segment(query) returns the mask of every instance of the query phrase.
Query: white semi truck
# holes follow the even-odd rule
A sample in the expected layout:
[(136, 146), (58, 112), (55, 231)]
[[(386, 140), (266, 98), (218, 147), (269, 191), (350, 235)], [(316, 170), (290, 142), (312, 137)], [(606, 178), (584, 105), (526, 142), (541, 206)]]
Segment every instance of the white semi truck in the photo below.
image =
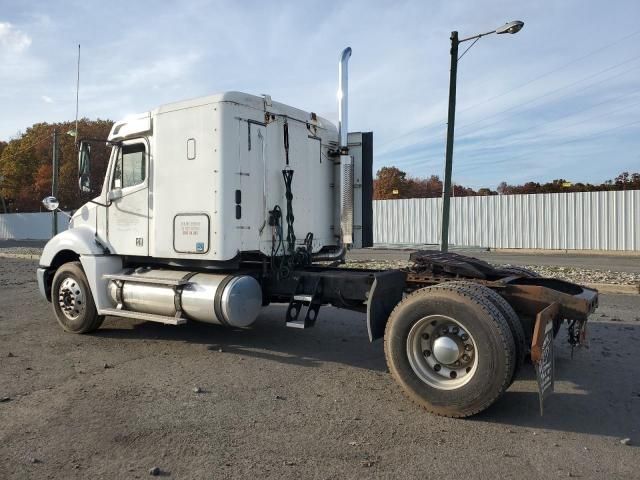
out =
[[(520, 269), (497, 269), (481, 261), (458, 255), (424, 251), (413, 254), (414, 266), (401, 270), (338, 269), (349, 248), (372, 246), (372, 134), (347, 132), (347, 65), (352, 49), (343, 50), (339, 64), (339, 127), (316, 115), (273, 101), (270, 97), (231, 92), (169, 104), (115, 123), (106, 142), (113, 147), (101, 192), (73, 214), (68, 228), (46, 244), (36, 272), (40, 291), (52, 304), (55, 317), (65, 331), (84, 334), (98, 329), (107, 315), (174, 325), (195, 321), (246, 329), (257, 319), (262, 307), (271, 303), (287, 303), (285, 325), (303, 329), (314, 325), (322, 304), (364, 312), (371, 341), (384, 337), (386, 358), (392, 375), (409, 398), (432, 413), (457, 417), (470, 416), (488, 407), (508, 388), (526, 357), (536, 363), (542, 398), (553, 388), (553, 338), (563, 320), (569, 320), (568, 336), (572, 346), (583, 342), (587, 316), (597, 307), (597, 292), (577, 285), (539, 277)], [(79, 142), (79, 187), (90, 192), (91, 139)], [(57, 209), (57, 199), (49, 197), (42, 202), (50, 209)]]

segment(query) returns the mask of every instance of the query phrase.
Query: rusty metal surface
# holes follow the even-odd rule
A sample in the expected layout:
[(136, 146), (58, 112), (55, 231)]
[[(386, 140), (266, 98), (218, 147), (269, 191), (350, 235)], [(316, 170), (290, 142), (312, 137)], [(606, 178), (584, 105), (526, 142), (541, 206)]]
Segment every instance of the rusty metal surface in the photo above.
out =
[(585, 320), (594, 311), (598, 304), (598, 291), (569, 282), (549, 278), (520, 276), (504, 271), (478, 259), (450, 252), (446, 253), (435, 251), (417, 251), (409, 257), (415, 264), (403, 270), (407, 273), (407, 288), (411, 290), (449, 281), (464, 279), (492, 288), (502, 295), (519, 314), (533, 317), (555, 302), (560, 307), (557, 316), (561, 319)]
[(541, 311), (537, 313), (534, 328), (531, 349), (531, 356), (532, 362), (537, 363), (542, 359), (542, 349), (546, 327), (548, 323), (553, 321), (558, 315), (560, 308), (559, 303), (553, 302)]
[[(583, 287), (567, 282), (563, 282), (580, 290), (575, 292), (564, 292), (554, 288), (559, 285), (555, 282), (548, 282), (548, 285), (531, 285), (507, 284), (501, 293), (517, 312), (534, 316), (553, 303), (557, 303), (559, 307), (558, 315), (563, 319), (572, 319), (583, 320), (598, 307), (598, 294), (596, 290)], [(540, 279), (541, 282), (550, 279)]]
[(475, 258), (450, 252), (444, 252), (424, 250), (412, 253), (409, 258), (414, 264), (410, 269), (411, 272), (422, 273), (429, 272), (435, 274), (442, 273), (452, 275), (457, 275), (472, 278), (483, 279), (499, 274), (493, 266), (486, 262)]

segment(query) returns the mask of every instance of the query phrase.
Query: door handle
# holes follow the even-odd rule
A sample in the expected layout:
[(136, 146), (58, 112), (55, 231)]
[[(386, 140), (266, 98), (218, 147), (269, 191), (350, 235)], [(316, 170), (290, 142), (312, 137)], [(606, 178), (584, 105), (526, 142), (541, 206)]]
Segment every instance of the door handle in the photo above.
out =
[(111, 201), (117, 200), (121, 198), (122, 198), (122, 190), (121, 188), (117, 188), (108, 192), (108, 200)]

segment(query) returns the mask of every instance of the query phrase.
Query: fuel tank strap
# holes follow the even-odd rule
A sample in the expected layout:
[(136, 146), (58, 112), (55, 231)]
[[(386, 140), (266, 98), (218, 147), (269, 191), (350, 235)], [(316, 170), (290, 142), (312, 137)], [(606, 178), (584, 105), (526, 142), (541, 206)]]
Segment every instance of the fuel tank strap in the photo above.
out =
[(218, 286), (216, 290), (214, 301), (214, 313), (216, 317), (221, 324), (225, 326), (230, 326), (225, 317), (223, 313), (222, 306), (222, 300), (223, 294), (228, 284), (236, 277), (233, 275), (229, 275), (222, 280)]
[(180, 279), (180, 284), (174, 286), (174, 295), (175, 317), (178, 318), (183, 318), (182, 299), (182, 291), (184, 286), (188, 284), (190, 279), (199, 272), (189, 272)]

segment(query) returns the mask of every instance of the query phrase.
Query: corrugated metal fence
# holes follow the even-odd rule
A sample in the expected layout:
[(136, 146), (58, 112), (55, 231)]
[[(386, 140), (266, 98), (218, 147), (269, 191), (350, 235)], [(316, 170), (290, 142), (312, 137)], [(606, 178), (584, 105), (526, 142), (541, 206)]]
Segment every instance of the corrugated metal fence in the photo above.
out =
[[(485, 196), (451, 198), (450, 244), (460, 246), (472, 246), (500, 248), (617, 250), (640, 250), (640, 190), (629, 191)], [(432, 199), (384, 200), (374, 201), (374, 244), (439, 244), (442, 202), (441, 198)]]
[[(640, 190), (631, 191), (466, 197), (451, 198), (450, 244), (458, 246), (473, 246), (497, 248), (612, 250), (640, 250)], [(384, 200), (373, 202), (374, 244), (437, 244), (440, 240), (441, 198), (432, 199)], [(0, 214), (0, 239), (49, 239), (51, 231), (51, 213), (23, 213), (19, 214)], [(59, 232), (67, 228), (68, 220), (64, 215), (58, 214)]]
[[(44, 213), (22, 213), (0, 214), (0, 240), (22, 240), (26, 239), (33, 240), (43, 240), (51, 238), (52, 228), (52, 214), (48, 212)], [(57, 217), (58, 231), (61, 232), (67, 229), (69, 221), (65, 215), (58, 213)]]

